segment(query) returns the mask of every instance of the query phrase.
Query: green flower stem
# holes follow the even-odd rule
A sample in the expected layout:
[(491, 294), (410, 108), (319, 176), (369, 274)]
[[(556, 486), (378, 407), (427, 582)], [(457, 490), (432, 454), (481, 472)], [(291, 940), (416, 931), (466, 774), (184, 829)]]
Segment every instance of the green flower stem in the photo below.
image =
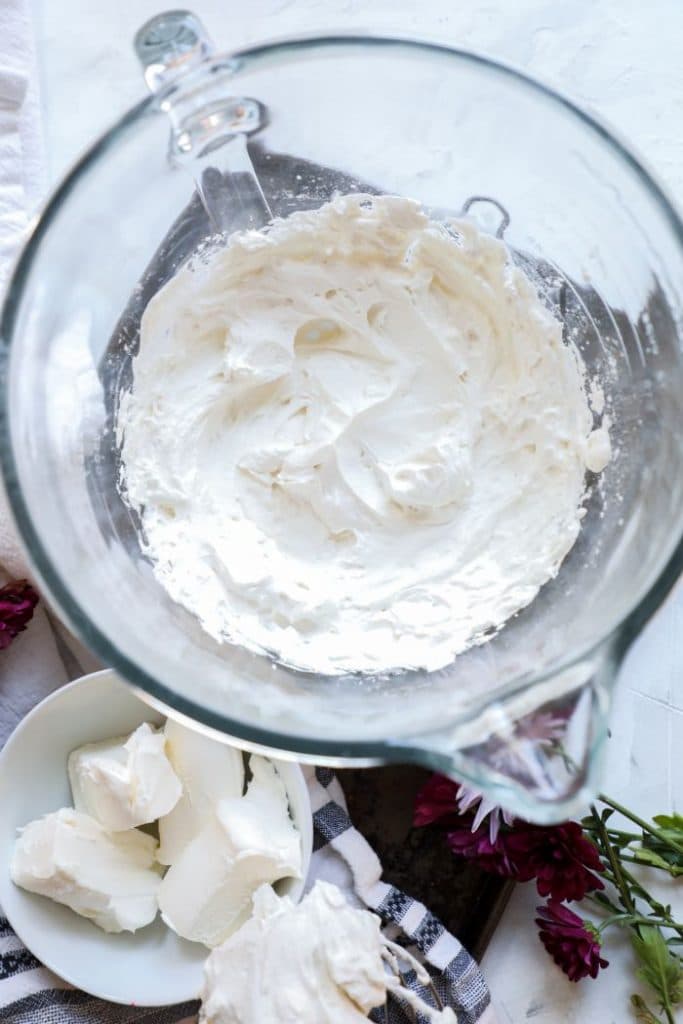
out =
[(673, 1007), (669, 999), (666, 989), (662, 994), (663, 1002), (660, 1004), (666, 1016), (667, 1024), (677, 1024), (674, 1016)]
[[(648, 919), (652, 925), (672, 929), (683, 939), (683, 924), (675, 921), (665, 907), (651, 896), (630, 873), (622, 864), (620, 872), (622, 883), (630, 887), (630, 891), (634, 893), (650, 906), (655, 916)], [(619, 882), (611, 870), (606, 867), (605, 876), (621, 892)]]
[[(658, 901), (653, 898), (648, 892), (628, 870), (625, 866), (621, 867), (620, 875), (623, 882), (627, 882), (632, 893), (646, 901), (656, 913), (665, 914), (665, 907)], [(619, 882), (618, 878), (614, 875), (610, 865), (604, 865), (604, 877), (610, 881), (618, 888)]]
[(675, 921), (673, 919), (665, 906), (651, 896), (626, 868), (622, 867), (622, 875), (631, 886), (640, 896), (665, 923), (664, 926), (673, 930), (683, 937), (683, 926)]
[(614, 924), (632, 925), (637, 924), (644, 923), (647, 919), (634, 916), (626, 912), (622, 912), (614, 914), (603, 921), (596, 928), (599, 934)]
[(636, 925), (641, 924), (655, 927), (666, 928), (675, 928), (679, 929), (683, 926), (677, 922), (670, 922), (659, 918), (634, 915), (624, 912), (614, 914), (596, 927), (599, 933), (605, 929), (616, 923), (630, 925)]
[[(631, 842), (642, 840), (642, 834), (629, 832), (612, 828), (607, 823), (606, 829), (610, 837), (621, 839)], [(593, 833), (597, 832), (596, 825), (587, 822), (584, 826), (586, 831)]]
[(602, 892), (597, 893), (588, 893), (584, 898), (604, 910), (610, 910), (613, 915), (619, 915), (624, 913), (623, 908), (619, 907)]
[(591, 809), (599, 838), (605, 855), (610, 865), (615, 884), (619, 892), (622, 904), (632, 916), (637, 916), (637, 911), (628, 886), (624, 878), (620, 864), (608, 836), (606, 827), (596, 808), (592, 804)]
[[(650, 896), (647, 890), (643, 889), (630, 874), (625, 867), (622, 867), (620, 874), (623, 885), (628, 882), (630, 886), (630, 890), (638, 897), (644, 899), (655, 913), (663, 915), (665, 912), (663, 905)], [(619, 881), (609, 867), (605, 867), (604, 877), (614, 885), (619, 890)]]
[(677, 852), (683, 855), (683, 846), (664, 834), (664, 833), (612, 799), (601, 793), (599, 796), (600, 801), (605, 804), (631, 821), (644, 831), (656, 838), (661, 842)]
[(666, 868), (661, 866), (625, 853), (622, 849), (619, 855), (622, 862), (632, 863), (649, 869), (663, 871), (675, 879), (683, 874), (683, 868), (675, 865), (668, 865)]
[[(630, 913), (613, 915), (612, 924), (618, 919), (632, 927), (639, 935), (638, 926), (643, 924), (649, 927), (658, 927), (658, 923), (653, 919), (649, 919), (638, 914), (632, 894), (631, 887), (635, 881), (626, 869), (622, 867), (609, 838), (605, 824), (599, 815), (596, 808), (592, 806), (591, 808), (602, 850), (608, 861), (611, 869), (610, 874), (619, 892), (621, 901)], [(665, 1015), (667, 1024), (676, 1024), (671, 1005), (666, 992), (662, 992), (663, 1000), (662, 1008)], [(599, 933), (610, 923), (609, 919), (599, 928)], [(678, 928), (675, 922), (670, 927)], [(636, 881), (637, 888), (642, 889)]]
[(620, 859), (629, 863), (633, 863), (649, 869), (660, 870), (667, 870), (649, 862), (643, 861), (639, 861), (636, 857), (621, 851), (620, 854)]

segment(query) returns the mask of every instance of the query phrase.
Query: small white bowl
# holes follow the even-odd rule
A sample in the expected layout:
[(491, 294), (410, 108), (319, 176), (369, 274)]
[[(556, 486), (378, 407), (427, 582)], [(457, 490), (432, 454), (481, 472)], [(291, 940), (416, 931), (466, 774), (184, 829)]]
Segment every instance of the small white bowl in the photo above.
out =
[[(146, 721), (159, 726), (165, 718), (138, 699), (113, 672), (106, 670), (82, 677), (54, 693), (32, 710), (15, 730), (0, 754), (0, 904), (16, 934), (39, 960), (67, 982), (95, 996), (117, 1003), (144, 1006), (168, 1005), (198, 998), (203, 965), (209, 951), (202, 945), (181, 939), (158, 918), (153, 924), (134, 933), (108, 934), (66, 907), (15, 886), (10, 877), (9, 866), (18, 829), (34, 819), (72, 803), (67, 774), (67, 756), (77, 746), (130, 732)], [(288, 793), (293, 820), (302, 834), (303, 879), (279, 882), (276, 890), (298, 902), (303, 893), (312, 847), (312, 817), (306, 782), (299, 764), (276, 761), (277, 766)]]

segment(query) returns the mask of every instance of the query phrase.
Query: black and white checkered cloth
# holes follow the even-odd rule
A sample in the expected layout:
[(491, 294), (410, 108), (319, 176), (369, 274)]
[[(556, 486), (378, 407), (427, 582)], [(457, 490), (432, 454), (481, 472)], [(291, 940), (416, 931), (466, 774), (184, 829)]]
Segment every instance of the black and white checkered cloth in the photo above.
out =
[[(333, 882), (346, 891), (350, 902), (369, 907), (383, 919), (388, 937), (406, 947), (427, 965), (442, 1003), (453, 1008), (459, 1024), (496, 1024), (488, 989), (479, 967), (464, 948), (422, 904), (382, 880), (379, 858), (349, 820), (342, 788), (331, 770), (305, 768), (314, 818), (314, 848), (308, 887), (320, 878)], [(129, 1007), (106, 1003), (68, 986), (40, 964), (13, 933), (0, 908), (0, 1023), (5, 1024), (188, 1024), (196, 1020), (197, 1002), (162, 1008)], [(416, 1019), (412, 1013), (406, 1013), (398, 1003), (390, 1000), (387, 1017), (384, 1010), (374, 1011), (371, 1019), (382, 1024), (411, 1024)], [(403, 981), (431, 1002), (430, 992), (419, 985), (414, 972), (405, 973)]]

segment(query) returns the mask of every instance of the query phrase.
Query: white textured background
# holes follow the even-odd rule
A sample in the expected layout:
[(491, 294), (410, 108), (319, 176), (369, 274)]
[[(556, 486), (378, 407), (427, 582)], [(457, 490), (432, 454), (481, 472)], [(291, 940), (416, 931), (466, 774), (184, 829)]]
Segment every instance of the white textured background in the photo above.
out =
[[(303, 32), (354, 29), (407, 33), (480, 50), (528, 69), (597, 111), (630, 140), (683, 207), (683, 0), (367, 0), (197, 0), (192, 6), (222, 49)], [(49, 181), (54, 183), (94, 136), (145, 92), (129, 41), (143, 20), (165, 8), (158, 0), (33, 0), (41, 81)], [(645, 815), (683, 807), (683, 591), (680, 587), (631, 651), (621, 675), (614, 714), (605, 789)], [(552, 966), (536, 937), (531, 918), (538, 899), (530, 886), (519, 887), (483, 963), (503, 1024), (623, 1024), (632, 1019), (628, 1005), (633, 965), (627, 945), (610, 944), (611, 966), (597, 981), (572, 985)], [(673, 897), (683, 913), (682, 882)]]

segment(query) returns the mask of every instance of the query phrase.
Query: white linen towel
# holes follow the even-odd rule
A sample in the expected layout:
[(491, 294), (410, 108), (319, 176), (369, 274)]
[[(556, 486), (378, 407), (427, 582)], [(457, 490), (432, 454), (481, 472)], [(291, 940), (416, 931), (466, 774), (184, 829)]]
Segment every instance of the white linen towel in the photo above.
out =
[[(44, 161), (34, 45), (30, 12), (24, 0), (2, 0), (0, 7), (0, 294), (4, 294), (15, 257), (28, 230), (35, 206), (44, 191)], [(0, 660), (0, 746), (23, 715), (39, 700), (69, 678), (44, 603), (36, 608), (29, 630), (20, 635)], [(19, 544), (3, 492), (0, 488), (0, 583), (30, 575), (25, 555)]]
[[(30, 15), (25, 0), (2, 0), (0, 7), (0, 293), (4, 294), (15, 256), (28, 229), (31, 214), (44, 190), (44, 161), (34, 45)], [(17, 541), (3, 492), (0, 504), (0, 566), (9, 578), (27, 576), (27, 567), (25, 557)]]

